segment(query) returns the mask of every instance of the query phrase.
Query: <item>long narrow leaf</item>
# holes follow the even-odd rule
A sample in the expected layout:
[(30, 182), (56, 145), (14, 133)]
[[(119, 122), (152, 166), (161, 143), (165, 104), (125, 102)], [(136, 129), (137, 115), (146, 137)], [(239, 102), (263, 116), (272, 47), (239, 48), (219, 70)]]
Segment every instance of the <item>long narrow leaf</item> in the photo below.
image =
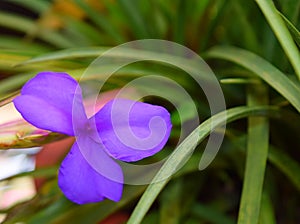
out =
[(38, 24), (31, 20), (27, 18), (15, 15), (0, 11), (0, 26), (8, 28), (14, 30), (20, 31), (26, 34), (33, 31), (38, 31), (37, 36), (41, 39), (47, 42), (56, 46), (65, 48), (66, 47), (74, 47), (74, 44), (70, 41), (63, 37), (63, 36), (52, 30), (49, 30), (41, 29), (41, 27), (38, 27)]
[[(174, 172), (178, 166), (182, 164), (182, 162), (186, 161), (186, 157), (192, 153), (196, 146), (208, 136), (211, 132), (211, 128), (214, 129), (220, 125), (224, 124), (227, 115), (227, 122), (229, 122), (245, 117), (253, 115), (264, 115), (277, 113), (278, 109), (264, 106), (265, 107), (239, 107), (227, 110), (217, 114), (212, 117), (204, 122), (193, 131), (175, 150), (170, 156), (163, 166), (154, 178), (151, 185), (149, 185), (132, 214), (128, 222), (130, 224), (135, 224), (140, 223), (154, 201), (155, 199), (163, 188), (168, 182), (171, 178), (162, 179), (170, 175), (170, 173)], [(211, 127), (213, 120), (217, 121), (213, 123), (214, 127)], [(161, 180), (158, 183), (157, 180)]]
[(288, 78), (288, 77), (275, 67), (271, 64), (262, 58), (248, 51), (233, 47), (226, 47), (220, 46), (213, 48), (207, 52), (206, 56), (210, 58), (218, 58), (231, 61), (244, 67), (253, 72), (258, 76), (265, 81), (276, 90), (284, 97), (300, 112), (300, 86)]
[(115, 42), (119, 44), (124, 42), (124, 39), (122, 33), (120, 33), (120, 31), (112, 25), (108, 19), (100, 13), (95, 10), (89, 5), (84, 1), (80, 0), (75, 0), (75, 3), (79, 6), (80, 6), (82, 10), (84, 10), (89, 17), (95, 24), (96, 25), (110, 35), (110, 36)]
[(274, 213), (273, 208), (272, 202), (268, 193), (265, 189), (262, 195), (261, 210), (261, 211), (259, 219), (259, 224), (266, 224), (264, 223), (272, 224), (276, 224), (276, 221)]
[(300, 49), (300, 33), (298, 29), (297, 31), (297, 29), (284, 15), (280, 13), (281, 16), (284, 20), (288, 28), (291, 33), (292, 37), (293, 35), (294, 40)]
[(26, 0), (27, 1), (21, 0), (7, 0), (8, 2), (17, 4), (32, 10), (38, 13), (42, 13), (46, 11), (50, 6), (50, 2), (46, 1)]
[[(284, 151), (281, 150), (271, 145), (269, 150), (268, 157), (269, 162), (273, 165), (284, 174), (285, 174), (288, 179), (295, 187), (299, 192), (300, 190), (300, 167), (299, 163)], [(235, 136), (231, 136), (232, 144), (233, 142), (234, 147), (236, 147), (240, 150), (244, 150), (244, 147), (243, 147), (246, 143), (246, 135), (241, 135), (243, 136), (239, 137)]]
[[(199, 64), (198, 61), (192, 60), (183, 56), (175, 55), (168, 53), (162, 53), (157, 51), (145, 50), (141, 50), (129, 48), (124, 47), (114, 51), (109, 51), (109, 57), (125, 59), (136, 59), (137, 61), (141, 60), (143, 61), (148, 58), (152, 60), (154, 59), (159, 62), (171, 63), (178, 66), (183, 70), (191, 74), (200, 75), (200, 79), (208, 83), (212, 82), (212, 77), (208, 75), (206, 68), (203, 64)], [(41, 56), (35, 57), (18, 64), (20, 66), (49, 61), (54, 61), (63, 59), (78, 58), (83, 58), (87, 57), (94, 58), (100, 56), (108, 50), (112, 48), (104, 47), (87, 47), (85, 48), (75, 48), (57, 51), (52, 53), (44, 54)], [(114, 63), (114, 61), (111, 62)]]
[[(265, 169), (266, 165), (269, 145), (269, 123), (267, 117), (248, 117), (248, 128), (247, 149), (246, 166), (244, 178), (242, 194), (239, 213), (238, 220), (238, 224), (254, 224), (258, 223), (260, 212), (261, 198), (264, 180)], [(251, 106), (266, 105), (268, 102), (268, 96), (266, 87), (263, 85), (250, 85), (248, 88), (248, 105)]]
[(141, 12), (138, 7), (138, 2), (133, 2), (129, 0), (117, 0), (118, 4), (122, 7), (122, 13), (123, 11), (125, 15), (128, 21), (128, 22), (133, 29), (132, 30), (136, 35), (136, 37), (140, 39), (145, 38), (150, 38), (149, 33), (147, 29), (147, 24), (142, 15)]
[(275, 6), (272, 0), (256, 0), (257, 3), (261, 9), (269, 23), (278, 40), (282, 46), (294, 69), (296, 74), (300, 80), (300, 56), (299, 51), (294, 42), (291, 35), (288, 30), (283, 20), (280, 15), (279, 15)]

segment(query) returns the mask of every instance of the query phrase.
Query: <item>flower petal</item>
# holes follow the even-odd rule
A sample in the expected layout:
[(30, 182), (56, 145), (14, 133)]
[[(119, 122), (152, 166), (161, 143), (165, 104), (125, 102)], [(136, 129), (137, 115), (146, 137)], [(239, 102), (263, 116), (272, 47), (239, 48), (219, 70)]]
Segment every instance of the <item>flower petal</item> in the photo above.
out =
[(104, 150), (102, 150), (100, 145), (88, 137), (83, 136), (77, 139), (68, 155), (64, 159), (59, 170), (58, 181), (58, 185), (68, 199), (78, 204), (93, 203), (101, 201), (107, 198), (114, 201), (119, 201), (121, 198), (123, 186), (123, 174), (119, 165), (110, 158)]
[(95, 122), (98, 132), (99, 139), (95, 141), (101, 141), (104, 145), (107, 151), (113, 158), (128, 162), (132, 161), (136, 161), (155, 154), (163, 148), (169, 137), (172, 125), (171, 126), (170, 115), (167, 110), (162, 107), (135, 101), (123, 99), (116, 99), (106, 104), (94, 117), (90, 118), (90, 123)]
[(47, 72), (41, 72), (24, 85), (21, 91), (21, 95), (14, 99), (14, 103), (16, 108), (28, 122), (39, 128), (56, 132), (58, 132), (70, 135), (74, 135), (72, 122), (72, 118), (76, 120), (77, 125), (86, 121), (86, 117), (82, 101), (82, 97), (81, 90), (77, 82), (72, 77), (65, 73)]

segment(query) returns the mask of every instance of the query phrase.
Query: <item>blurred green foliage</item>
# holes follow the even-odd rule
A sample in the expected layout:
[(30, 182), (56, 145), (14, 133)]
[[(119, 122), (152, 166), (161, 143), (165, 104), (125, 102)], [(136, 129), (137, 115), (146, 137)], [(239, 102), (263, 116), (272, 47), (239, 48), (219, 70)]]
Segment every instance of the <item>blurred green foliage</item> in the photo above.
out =
[[(188, 47), (203, 57), (217, 75), (222, 87), (231, 119), (227, 126), (225, 139), (217, 156), (207, 169), (199, 172), (198, 163), (205, 146), (205, 138), (210, 132), (205, 128), (209, 119), (209, 108), (204, 95), (199, 91), (199, 87), (192, 84), (182, 71), (160, 65), (150, 67), (143, 63), (132, 65), (120, 70), (106, 84), (106, 90), (119, 88), (135, 77), (158, 73), (167, 77), (171, 77), (187, 90), (197, 105), (201, 121), (206, 120), (188, 136), (185, 142), (174, 150), (180, 133), (180, 127), (176, 110), (163, 100), (154, 97), (147, 99), (151, 102), (164, 105), (171, 110), (174, 126), (170, 140), (163, 152), (148, 160), (155, 161), (171, 155), (160, 172), (167, 173), (170, 166), (181, 162), (181, 153), (189, 153), (196, 147), (195, 152), (185, 166), (170, 180), (149, 185), (145, 192), (145, 186), (125, 186), (123, 199), (118, 203), (106, 201), (97, 204), (78, 206), (71, 203), (60, 193), (56, 183), (56, 169), (59, 163), (48, 169), (43, 169), (12, 177), (17, 178), (25, 175), (46, 177), (47, 181), (32, 200), (15, 206), (1, 213), (9, 213), (5, 223), (96, 223), (119, 211), (132, 214), (129, 223), (217, 223), (224, 224), (237, 223), (300, 223), (299, 209), (300, 193), (300, 155), (299, 151), (300, 117), (299, 54), (300, 0), (197, 0), (39, 0), (2, 0), (0, 4), (0, 93), (1, 105), (8, 103), (26, 81), (38, 72), (43, 70), (64, 71), (78, 79), (91, 61), (110, 47), (133, 40), (153, 38), (173, 41)], [(89, 79), (100, 81), (105, 69)], [(190, 122), (192, 115), (187, 110), (184, 122)], [(261, 117), (249, 116), (258, 113)], [(166, 87), (165, 91), (171, 91)]]

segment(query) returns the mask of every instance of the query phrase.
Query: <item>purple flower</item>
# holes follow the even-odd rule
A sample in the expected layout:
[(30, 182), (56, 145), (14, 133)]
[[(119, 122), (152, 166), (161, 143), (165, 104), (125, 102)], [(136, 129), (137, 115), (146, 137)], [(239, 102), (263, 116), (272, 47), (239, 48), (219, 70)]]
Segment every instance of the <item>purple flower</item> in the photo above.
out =
[(123, 188), (123, 173), (121, 167), (113, 160), (117, 159), (126, 162), (136, 161), (155, 154), (163, 148), (170, 134), (171, 129), (170, 114), (162, 107), (124, 99), (115, 99), (109, 102), (91, 118), (87, 117), (84, 109), (81, 89), (78, 83), (72, 77), (65, 73), (47, 72), (41, 72), (25, 84), (21, 91), (21, 95), (14, 99), (14, 104), (17, 109), (28, 122), (39, 128), (76, 137), (76, 141), (60, 166), (58, 177), (58, 185), (68, 199), (78, 204), (98, 202), (107, 198), (114, 201), (120, 201)]

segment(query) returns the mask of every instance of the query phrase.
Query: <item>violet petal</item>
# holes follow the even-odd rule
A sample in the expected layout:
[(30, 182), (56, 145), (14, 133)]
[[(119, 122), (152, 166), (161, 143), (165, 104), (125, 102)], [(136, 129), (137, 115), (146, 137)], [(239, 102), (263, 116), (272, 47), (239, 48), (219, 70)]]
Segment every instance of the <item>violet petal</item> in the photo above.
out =
[(16, 108), (28, 122), (39, 128), (56, 132), (58, 132), (70, 135), (74, 135), (72, 121), (72, 119), (76, 120), (77, 126), (86, 122), (86, 117), (82, 101), (81, 89), (76, 81), (72, 77), (65, 73), (47, 72), (41, 72), (27, 82), (23, 87), (21, 91), (21, 95), (16, 98), (14, 102)]
[(152, 155), (156, 153), (162, 149), (166, 143), (169, 137), (172, 125), (171, 126), (170, 115), (167, 110), (162, 107), (135, 101), (123, 99), (117, 99), (111, 101), (104, 106), (94, 117), (90, 118), (90, 123), (95, 122), (98, 132), (99, 139), (95, 140), (104, 143), (106, 150), (113, 158), (128, 162), (132, 161), (136, 161)]
[[(88, 137), (80, 137), (77, 142), (75, 142), (70, 151), (61, 164), (58, 177), (58, 185), (68, 199), (78, 204), (95, 203), (103, 200), (107, 198), (114, 201), (118, 201), (121, 199), (123, 186), (123, 174), (119, 165), (115, 162), (102, 150), (100, 145)], [(109, 178), (120, 180), (122, 182), (118, 182)], [(84, 155), (81, 153), (84, 152)], [(87, 159), (84, 157), (87, 156)]]

